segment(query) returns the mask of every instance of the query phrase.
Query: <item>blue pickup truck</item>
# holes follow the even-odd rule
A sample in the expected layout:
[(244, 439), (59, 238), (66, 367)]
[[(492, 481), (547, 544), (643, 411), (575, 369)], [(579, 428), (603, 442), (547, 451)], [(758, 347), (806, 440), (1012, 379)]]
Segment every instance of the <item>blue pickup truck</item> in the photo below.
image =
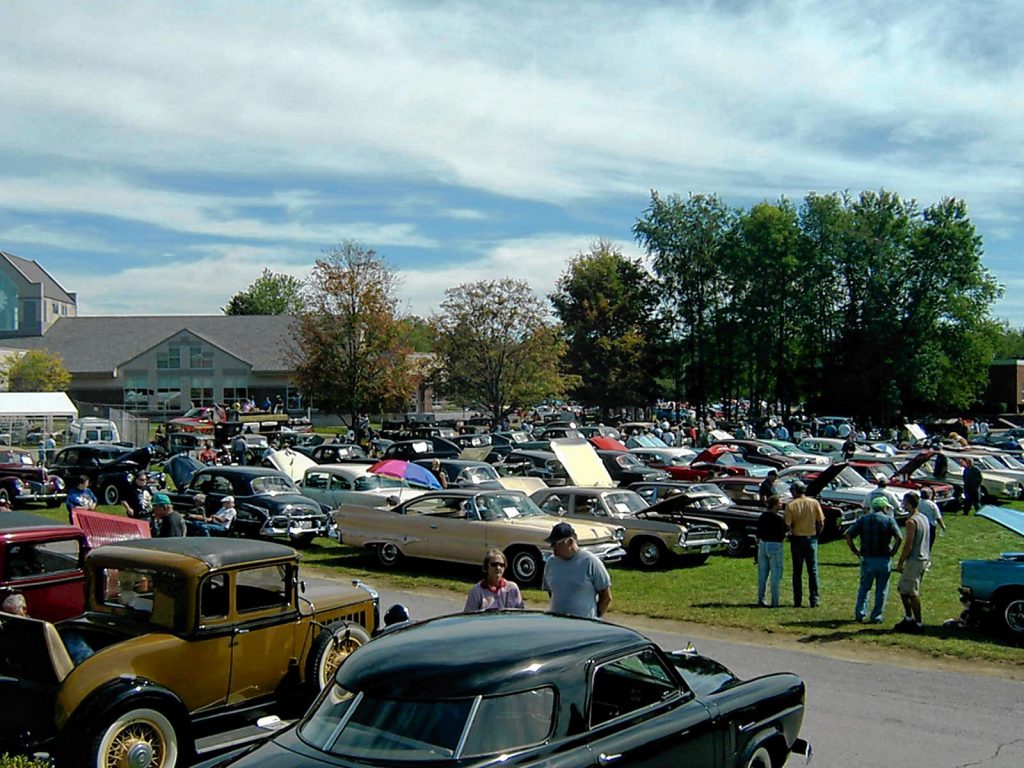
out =
[[(1024, 638), (1024, 552), (1002, 552), (998, 559), (984, 560), (966, 560), (961, 562), (961, 601), (965, 607), (965, 620), (972, 625), (987, 617), (996, 618), (1010, 635), (1019, 640)], [(984, 506), (976, 515), (995, 522), (1024, 537), (1024, 512), (995, 506)]]

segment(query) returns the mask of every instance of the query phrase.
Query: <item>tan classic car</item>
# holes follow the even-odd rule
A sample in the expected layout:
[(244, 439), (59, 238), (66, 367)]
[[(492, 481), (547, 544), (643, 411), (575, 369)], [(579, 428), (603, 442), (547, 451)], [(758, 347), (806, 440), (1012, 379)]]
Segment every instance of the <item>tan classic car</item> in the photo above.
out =
[(344, 656), (369, 640), (379, 613), (377, 594), (363, 585), (345, 586), (314, 604), (301, 596), (297, 552), (283, 545), (253, 540), (197, 537), (130, 541), (96, 548), (86, 558), (86, 614), (55, 624), (29, 618), (0, 614), (0, 751), (50, 750), (62, 766), (168, 768), (187, 763), (205, 747), (200, 739), (267, 714), (256, 707), (290, 701), (302, 706), (330, 681)]
[[(522, 491), (475, 491), (468, 489), (452, 489), (427, 494), (389, 509), (344, 505), (333, 513), (343, 544), (372, 549), (383, 566), (395, 566), (404, 556), (478, 565), (489, 548), (501, 549), (507, 557), (509, 578), (525, 586), (540, 580), (546, 558), (551, 556), (550, 545), (544, 541), (560, 518), (544, 514)], [(620, 544), (625, 534), (622, 527), (595, 522), (573, 521), (579, 544), (607, 563), (618, 561), (627, 554)]]

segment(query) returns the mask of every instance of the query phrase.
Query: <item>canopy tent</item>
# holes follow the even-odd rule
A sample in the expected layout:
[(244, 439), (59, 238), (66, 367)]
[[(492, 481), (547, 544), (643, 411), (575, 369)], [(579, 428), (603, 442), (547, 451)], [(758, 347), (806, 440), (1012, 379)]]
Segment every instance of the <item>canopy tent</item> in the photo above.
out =
[(65, 392), (6, 392), (0, 394), (0, 419), (54, 417), (76, 418), (78, 414), (78, 410)]

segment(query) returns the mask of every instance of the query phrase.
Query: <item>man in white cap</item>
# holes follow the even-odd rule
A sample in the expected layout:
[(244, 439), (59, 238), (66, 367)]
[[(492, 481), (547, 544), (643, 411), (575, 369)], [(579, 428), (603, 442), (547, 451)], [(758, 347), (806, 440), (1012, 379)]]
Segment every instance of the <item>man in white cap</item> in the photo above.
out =
[(891, 517), (895, 516), (896, 510), (900, 509), (902, 505), (900, 501), (894, 493), (890, 490), (888, 477), (882, 473), (878, 473), (875, 478), (877, 487), (873, 489), (866, 495), (862, 505), (863, 509), (862, 514), (865, 514), (871, 511), (873, 500), (877, 498), (883, 498), (887, 501), (888, 507), (885, 513)]

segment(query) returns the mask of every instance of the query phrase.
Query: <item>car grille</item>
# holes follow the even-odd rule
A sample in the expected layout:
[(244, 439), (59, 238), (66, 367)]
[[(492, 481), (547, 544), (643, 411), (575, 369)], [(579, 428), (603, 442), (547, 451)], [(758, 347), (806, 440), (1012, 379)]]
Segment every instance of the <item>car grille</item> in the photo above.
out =
[(714, 526), (704, 523), (688, 523), (687, 526), (688, 533), (686, 539), (687, 543), (693, 543), (705, 541), (710, 542), (720, 541), (720, 527)]

